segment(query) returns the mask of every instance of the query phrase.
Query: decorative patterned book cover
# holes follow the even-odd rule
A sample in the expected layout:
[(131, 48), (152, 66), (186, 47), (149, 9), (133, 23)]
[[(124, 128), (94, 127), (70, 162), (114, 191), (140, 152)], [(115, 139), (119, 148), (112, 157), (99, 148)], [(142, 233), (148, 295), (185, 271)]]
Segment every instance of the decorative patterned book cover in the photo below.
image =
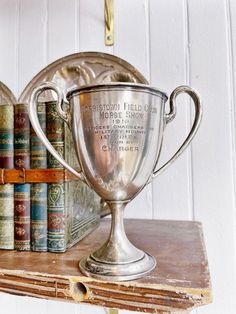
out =
[[(72, 246), (84, 237), (91, 232), (99, 225), (100, 221), (100, 215), (101, 211), (100, 198), (95, 192), (84, 183), (78, 179), (78, 181), (65, 182), (65, 203), (67, 215), (66, 236), (67, 248)], [(74, 148), (71, 131), (69, 129), (66, 123), (64, 124), (65, 132), (65, 160), (71, 165), (75, 168), (78, 168), (79, 166), (76, 154)]]
[[(31, 185), (31, 251), (47, 251), (47, 183), (36, 183)], [(45, 147), (34, 131), (31, 126), (30, 141), (30, 165), (32, 169), (47, 168), (47, 152)], [(39, 120), (43, 131), (46, 131), (46, 114), (45, 103), (39, 103), (37, 108)]]
[[(52, 183), (48, 185), (48, 250), (62, 252), (66, 250), (65, 231), (65, 200), (64, 196), (65, 192), (65, 183)], [(56, 102), (46, 102), (46, 130), (47, 136), (49, 140), (53, 146), (62, 157), (64, 154), (64, 124), (62, 119), (57, 115), (56, 110)], [(48, 152), (48, 161), (47, 159), (48, 168), (62, 168), (61, 164)]]
[[(90, 189), (84, 183), (77, 181), (65, 182), (67, 183), (49, 184), (48, 187), (48, 250), (52, 252), (63, 252), (84, 237), (98, 226), (100, 218), (100, 198)], [(72, 138), (71, 134), (67, 126), (57, 114), (56, 109), (56, 103), (52, 101), (47, 103), (46, 108), (47, 134), (50, 141), (59, 154), (64, 157), (69, 164), (75, 167), (77, 165), (75, 154), (73, 147)], [(48, 168), (60, 168), (62, 167), (58, 161), (48, 152)]]
[[(5, 184), (0, 186), (0, 249), (14, 249), (14, 184)], [(9, 169), (14, 168), (13, 156), (14, 156), (14, 117), (14, 109), (12, 104), (0, 104), (0, 168), (7, 168)]]
[[(30, 250), (30, 184), (15, 184), (14, 189), (14, 224), (15, 246), (15, 250)], [(30, 126), (26, 104), (16, 104), (14, 107), (14, 167), (23, 170), (30, 167)]]

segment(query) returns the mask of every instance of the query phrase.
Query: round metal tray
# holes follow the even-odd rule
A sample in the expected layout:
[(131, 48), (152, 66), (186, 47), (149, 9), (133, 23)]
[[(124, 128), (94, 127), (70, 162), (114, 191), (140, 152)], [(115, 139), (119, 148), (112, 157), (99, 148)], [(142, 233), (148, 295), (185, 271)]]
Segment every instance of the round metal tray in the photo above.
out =
[(16, 99), (15, 97), (8, 87), (1, 82), (0, 83), (0, 105), (3, 104), (14, 104), (16, 103)]
[[(53, 82), (54, 83), (63, 90), (65, 96), (69, 90), (85, 85), (110, 82), (131, 82), (144, 84), (148, 84), (148, 82), (140, 72), (127, 62), (115, 56), (104, 53), (96, 52), (84, 52), (80, 53), (76, 53), (59, 59), (49, 65), (42, 70), (30, 81), (21, 94), (18, 101), (21, 102), (27, 103), (34, 87), (45, 81)], [(46, 101), (55, 99), (54, 92), (48, 91), (42, 95), (42, 101)]]

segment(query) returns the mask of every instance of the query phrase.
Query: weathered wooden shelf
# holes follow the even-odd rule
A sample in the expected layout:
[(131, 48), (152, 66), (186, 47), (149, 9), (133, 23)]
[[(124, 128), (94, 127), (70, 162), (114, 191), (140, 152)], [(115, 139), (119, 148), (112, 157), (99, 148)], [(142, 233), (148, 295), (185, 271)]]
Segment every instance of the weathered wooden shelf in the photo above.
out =
[(150, 275), (144, 278), (130, 282), (116, 283), (101, 281), (86, 277), (79, 272), (78, 262), (81, 258), (100, 246), (106, 238), (109, 231), (110, 219), (104, 219), (97, 230), (65, 253), (40, 253), (30, 252), (0, 251), (0, 291), (13, 294), (73, 302), (83, 302), (108, 307), (146, 312), (165, 313), (172, 313), (180, 311), (189, 311), (194, 308), (211, 302), (211, 287), (207, 259), (203, 240), (201, 224), (197, 222), (142, 220), (125, 220), (126, 229), (129, 239), (138, 247), (152, 254), (157, 259), (157, 267)]

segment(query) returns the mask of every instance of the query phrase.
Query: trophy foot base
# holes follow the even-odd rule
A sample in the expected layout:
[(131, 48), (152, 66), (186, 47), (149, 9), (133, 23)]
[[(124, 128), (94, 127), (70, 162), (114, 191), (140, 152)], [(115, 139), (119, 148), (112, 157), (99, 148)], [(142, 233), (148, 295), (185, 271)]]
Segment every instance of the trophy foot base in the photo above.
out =
[(98, 279), (112, 281), (127, 281), (137, 279), (145, 276), (149, 273), (155, 268), (156, 264), (156, 260), (150, 255), (144, 252), (144, 256), (140, 259), (136, 261), (130, 263), (120, 264), (113, 264), (96, 261), (91, 255), (82, 259), (79, 264), (80, 270), (84, 275)]

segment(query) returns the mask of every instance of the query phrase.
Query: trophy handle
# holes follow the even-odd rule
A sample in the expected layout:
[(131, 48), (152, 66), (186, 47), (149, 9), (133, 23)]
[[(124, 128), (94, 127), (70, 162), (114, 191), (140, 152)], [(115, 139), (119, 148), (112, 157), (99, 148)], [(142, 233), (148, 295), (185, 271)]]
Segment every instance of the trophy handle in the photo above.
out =
[(58, 153), (49, 141), (42, 129), (39, 122), (37, 112), (37, 107), (38, 99), (41, 93), (47, 90), (53, 90), (57, 95), (57, 102), (56, 107), (58, 115), (67, 123), (70, 129), (71, 121), (71, 116), (69, 110), (65, 112), (62, 108), (63, 102), (63, 94), (61, 90), (54, 84), (50, 82), (45, 82), (40, 85), (34, 89), (31, 95), (29, 104), (28, 109), (29, 117), (33, 128), (35, 132), (42, 142), (53, 156), (67, 169), (81, 180), (86, 183), (87, 183), (84, 176), (82, 172), (77, 171), (69, 165), (67, 163)]
[(176, 114), (176, 97), (181, 93), (187, 93), (192, 99), (194, 104), (195, 110), (195, 116), (193, 124), (191, 129), (188, 135), (181, 146), (180, 147), (174, 155), (163, 165), (158, 169), (153, 172), (151, 179), (155, 178), (155, 177), (161, 173), (179, 157), (188, 146), (192, 140), (196, 133), (199, 127), (201, 121), (202, 115), (202, 107), (200, 97), (198, 93), (193, 89), (187, 86), (179, 86), (171, 93), (169, 102), (170, 104), (170, 109), (169, 113), (165, 115), (165, 123), (167, 124), (173, 120), (175, 118)]

